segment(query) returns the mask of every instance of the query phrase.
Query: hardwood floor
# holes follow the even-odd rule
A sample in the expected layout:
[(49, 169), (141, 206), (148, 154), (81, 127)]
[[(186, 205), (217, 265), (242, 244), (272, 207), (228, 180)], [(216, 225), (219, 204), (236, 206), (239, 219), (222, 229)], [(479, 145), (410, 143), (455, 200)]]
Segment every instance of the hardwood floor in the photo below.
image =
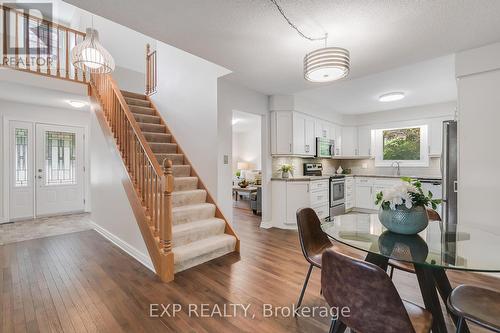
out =
[[(235, 209), (235, 227), (241, 238), (241, 255), (231, 254), (178, 274), (172, 283), (164, 284), (151, 272), (93, 230), (26, 241), (0, 246), (0, 332), (237, 332), (328, 332), (329, 318), (296, 318), (290, 317), (264, 318), (262, 312), (263, 304), (270, 303), (276, 306), (290, 306), (296, 301), (308, 267), (301, 254), (296, 232), (281, 230), (264, 230), (258, 228), (260, 217), (254, 216), (251, 211)], [(244, 311), (240, 309), (236, 318), (201, 318), (188, 315), (189, 302), (198, 305), (198, 314), (202, 315), (200, 307), (203, 303), (223, 305), (229, 303), (252, 304), (248, 313), (255, 314), (255, 319), (243, 317)], [(394, 280), (403, 298), (422, 304), (415, 276), (397, 271)], [(468, 282), (500, 289), (500, 280), (486, 276), (462, 273), (449, 273), (453, 284)], [(319, 270), (313, 273), (303, 304), (310, 306), (326, 305), (319, 293)], [(182, 304), (182, 310), (174, 317), (149, 318), (150, 304), (162, 304), (166, 306), (175, 303)], [(473, 326), (471, 332), (483, 332)]]

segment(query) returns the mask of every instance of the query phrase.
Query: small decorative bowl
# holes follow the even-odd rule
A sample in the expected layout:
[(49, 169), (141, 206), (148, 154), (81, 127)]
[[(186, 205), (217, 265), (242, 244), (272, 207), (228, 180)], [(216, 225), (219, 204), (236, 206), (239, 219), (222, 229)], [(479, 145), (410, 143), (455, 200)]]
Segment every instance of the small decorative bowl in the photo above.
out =
[(398, 234), (411, 235), (417, 234), (426, 228), (429, 222), (427, 213), (425, 207), (421, 206), (413, 207), (409, 209), (404, 205), (396, 205), (396, 209), (385, 209), (381, 207), (378, 214), (379, 219), (382, 225), (384, 225), (388, 230)]

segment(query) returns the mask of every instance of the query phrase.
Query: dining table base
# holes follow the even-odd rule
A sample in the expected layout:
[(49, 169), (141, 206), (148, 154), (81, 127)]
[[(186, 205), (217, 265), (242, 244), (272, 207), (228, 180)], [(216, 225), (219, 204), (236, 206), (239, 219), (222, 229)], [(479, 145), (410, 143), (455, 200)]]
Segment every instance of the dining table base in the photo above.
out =
[[(421, 265), (415, 265), (415, 270), (425, 307), (433, 316), (433, 320), (432, 333), (447, 333), (446, 325), (438, 295), (438, 291), (444, 304), (446, 304), (452, 289), (451, 285), (444, 269), (442, 268), (437, 268)], [(375, 264), (384, 270), (387, 270), (389, 260), (384, 256), (368, 253), (365, 259), (365, 261)], [(469, 333), (469, 330), (465, 322), (462, 328), (462, 333)], [(448, 311), (455, 324), (458, 318), (452, 313)]]

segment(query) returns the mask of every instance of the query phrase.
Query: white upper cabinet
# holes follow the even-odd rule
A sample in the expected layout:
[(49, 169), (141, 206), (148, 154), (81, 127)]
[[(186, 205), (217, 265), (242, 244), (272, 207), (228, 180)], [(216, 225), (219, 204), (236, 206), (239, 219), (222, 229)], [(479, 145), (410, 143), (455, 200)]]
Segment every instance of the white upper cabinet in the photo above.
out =
[(321, 120), (317, 119), (315, 123), (316, 129), (316, 137), (318, 137), (327, 139), (331, 139), (331, 130), (332, 124), (328, 122)]
[(293, 151), (294, 155), (314, 156), (316, 148), (315, 143), (316, 134), (315, 127), (315, 119), (311, 117), (301, 113), (293, 112)]
[(429, 124), (429, 155), (434, 156), (440, 156), (442, 149), (442, 143), (443, 121), (450, 120), (450, 117), (442, 118), (436, 118), (430, 119)]
[(359, 127), (358, 130), (358, 155), (361, 156), (372, 156), (372, 131), (370, 127), (365, 126), (363, 127)]
[(271, 118), (271, 151), (273, 155), (289, 155), (293, 154), (293, 141), (292, 118), (292, 113), (287, 111), (278, 111), (272, 113)]
[(334, 140), (334, 155), (340, 156), (342, 153), (342, 130), (341, 126), (335, 124), (331, 124), (331, 130), (330, 128), (331, 134), (331, 140)]
[(346, 156), (357, 156), (359, 151), (358, 148), (358, 134), (357, 127), (349, 126), (345, 126), (347, 127), (342, 127), (341, 146), (341, 154), (339, 155)]
[(316, 138), (316, 134), (315, 123), (316, 119), (301, 113), (289, 111), (274, 111), (271, 115), (271, 151), (272, 155), (284, 155), (289, 156), (293, 155), (302, 156), (314, 156), (316, 152), (316, 146), (315, 142)]

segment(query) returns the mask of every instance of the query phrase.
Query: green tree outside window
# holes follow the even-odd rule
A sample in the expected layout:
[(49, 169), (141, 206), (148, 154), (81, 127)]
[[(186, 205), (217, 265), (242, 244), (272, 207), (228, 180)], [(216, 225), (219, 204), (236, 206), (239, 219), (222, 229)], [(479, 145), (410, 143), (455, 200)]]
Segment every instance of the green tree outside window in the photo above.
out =
[(415, 128), (407, 128), (388, 130), (383, 130), (383, 160), (420, 160), (420, 127)]

